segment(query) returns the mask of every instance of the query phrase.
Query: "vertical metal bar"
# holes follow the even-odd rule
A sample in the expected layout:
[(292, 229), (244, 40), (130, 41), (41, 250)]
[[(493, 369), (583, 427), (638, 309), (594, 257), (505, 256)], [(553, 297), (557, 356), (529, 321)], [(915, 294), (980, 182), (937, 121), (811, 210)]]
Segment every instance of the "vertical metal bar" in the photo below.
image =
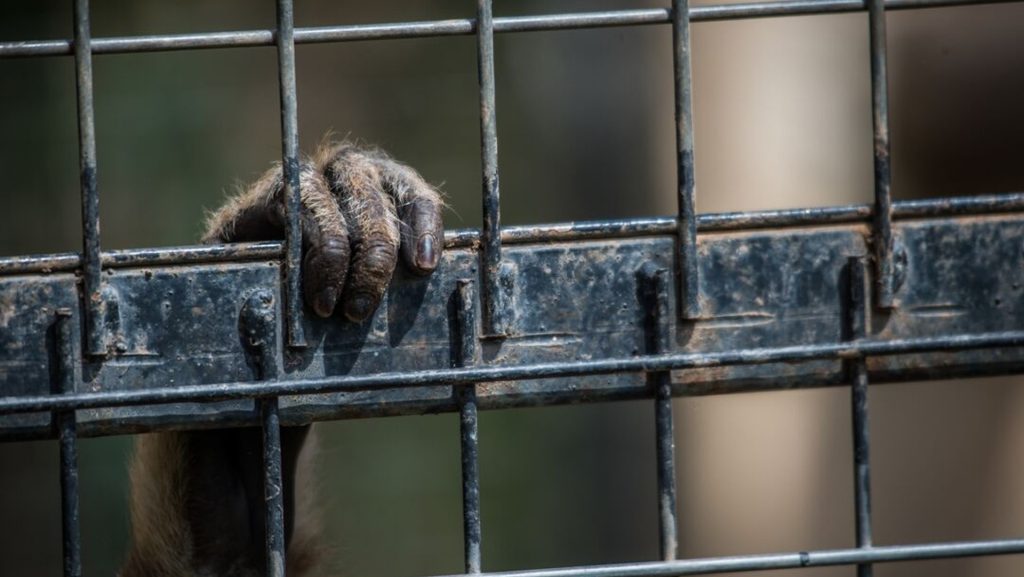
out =
[(477, 32), (478, 48), (478, 69), (480, 92), (483, 200), (483, 227), (481, 233), (483, 324), (483, 332), (488, 335), (503, 335), (508, 333), (507, 305), (503, 300), (500, 278), (501, 264), (500, 215), (498, 154), (495, 103), (494, 38), (492, 0), (478, 0)]
[(74, 48), (76, 72), (77, 110), (79, 134), (80, 182), (82, 209), (83, 259), (85, 350), (87, 354), (97, 356), (106, 355), (106, 341), (102, 310), (99, 201), (97, 182), (97, 164), (93, 94), (93, 79), (89, 0), (74, 0)]
[(306, 342), (302, 320), (302, 297), (300, 287), (300, 273), (302, 253), (302, 234), (300, 223), (299, 157), (295, 57), (293, 0), (277, 0), (277, 39), (281, 112), (283, 162), (282, 166), (284, 182), (286, 212), (285, 307), (287, 343), (291, 347), (306, 347)]
[[(668, 370), (648, 374), (647, 380), (655, 395), (656, 446), (659, 518), (660, 552), (663, 561), (676, 560), (678, 546), (676, 508), (676, 483), (674, 430), (672, 404), (671, 374)], [(671, 351), (671, 319), (669, 305), (669, 272), (665, 269), (657, 269), (646, 279), (649, 284), (647, 304), (650, 331), (648, 348), (652, 354), (662, 354)]]
[[(465, 573), (478, 574), (482, 571), (481, 548), (481, 524), (478, 449), (478, 416), (476, 390), (475, 385), (457, 386), (456, 393), (460, 411), (460, 422), (462, 473)], [(459, 280), (457, 288), (457, 305), (456, 309), (460, 348), (458, 362), (459, 366), (473, 366), (479, 355), (479, 338), (474, 304), (475, 298), (472, 280)]]
[(274, 398), (260, 400), (263, 430), (264, 454), (264, 480), (266, 515), (266, 543), (267, 565), (266, 573), (268, 577), (285, 577), (285, 553), (283, 487), (281, 456), (281, 437), (278, 398)]
[(681, 319), (694, 319), (700, 317), (700, 300), (697, 253), (697, 225), (695, 199), (694, 148), (691, 83), (691, 63), (688, 0), (672, 0), (672, 17), (677, 157), (677, 199), (678, 205), (677, 220), (677, 269)]
[[(60, 450), (60, 476), (62, 511), (63, 569), (63, 577), (81, 577), (81, 543), (79, 521), (79, 505), (77, 447), (77, 435), (75, 410), (61, 412), (57, 416)], [(64, 309), (57, 311), (55, 338), (56, 342), (56, 357), (60, 394), (70, 394), (75, 392), (73, 337), (70, 311)]]
[(890, 147), (889, 139), (886, 24), (884, 6), (884, 0), (868, 0), (870, 57), (872, 92), (873, 128), (873, 151), (875, 184), (873, 241), (876, 263), (876, 303), (881, 308), (893, 308), (896, 282), (892, 217)]
[[(283, 577), (285, 572), (285, 537), (281, 431), (279, 416), (279, 401), (277, 397), (259, 400), (257, 405), (260, 411), (263, 437), (263, 453), (266, 556), (266, 576), (271, 577)], [(254, 364), (255, 378), (261, 381), (276, 379), (279, 373), (276, 352), (280, 350), (276, 332), (278, 317), (273, 293), (267, 289), (257, 289), (248, 295), (239, 312), (239, 329), (241, 339)]]
[[(865, 358), (847, 361), (852, 383), (851, 395), (855, 494), (856, 544), (860, 548), (870, 548), (872, 544), (870, 493), (869, 435), (868, 424), (868, 376)], [(865, 272), (866, 264), (863, 257), (851, 257), (849, 261), (849, 334), (852, 341), (866, 337), (867, 321), (867, 309), (865, 283)], [(868, 563), (857, 564), (857, 577), (871, 577), (874, 568)]]

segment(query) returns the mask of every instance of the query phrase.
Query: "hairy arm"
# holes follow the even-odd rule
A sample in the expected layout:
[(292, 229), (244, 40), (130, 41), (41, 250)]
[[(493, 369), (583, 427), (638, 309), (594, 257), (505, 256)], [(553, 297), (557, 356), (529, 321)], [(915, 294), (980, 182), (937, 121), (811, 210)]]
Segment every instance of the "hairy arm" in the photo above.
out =
[[(265, 548), (262, 437), (259, 427), (200, 431), (155, 433), (138, 437), (131, 467), (132, 545), (120, 577), (252, 577), (265, 575)], [(443, 247), (440, 195), (415, 170), (394, 160), (381, 151), (344, 142), (323, 144), (314, 156), (300, 166), (301, 221), (303, 241), (302, 284), (306, 305), (320, 317), (330, 317), (337, 309), (351, 322), (363, 322), (378, 308), (399, 259), (412, 272), (429, 275), (438, 265)], [(318, 574), (322, 558), (318, 535), (317, 503), (312, 484), (310, 426), (282, 429), (282, 455), (288, 576), (303, 577)], [(277, 165), (211, 215), (203, 241), (209, 243), (283, 239), (285, 226), (284, 189), (281, 169)]]

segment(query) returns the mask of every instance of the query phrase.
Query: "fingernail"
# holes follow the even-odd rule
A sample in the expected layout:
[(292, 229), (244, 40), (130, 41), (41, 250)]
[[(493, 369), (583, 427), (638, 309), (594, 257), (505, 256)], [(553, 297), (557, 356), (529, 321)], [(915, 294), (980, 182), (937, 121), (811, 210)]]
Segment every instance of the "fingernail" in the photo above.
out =
[(361, 322), (372, 314), (374, 306), (373, 300), (369, 295), (363, 294), (355, 294), (346, 304), (345, 313), (348, 319), (354, 322)]
[(426, 270), (431, 270), (436, 267), (438, 259), (438, 254), (434, 248), (435, 240), (433, 234), (427, 233), (420, 236), (417, 244), (416, 265), (420, 268)]
[(338, 291), (335, 287), (324, 288), (316, 297), (314, 304), (314, 311), (320, 316), (325, 318), (330, 316), (334, 309), (338, 296)]

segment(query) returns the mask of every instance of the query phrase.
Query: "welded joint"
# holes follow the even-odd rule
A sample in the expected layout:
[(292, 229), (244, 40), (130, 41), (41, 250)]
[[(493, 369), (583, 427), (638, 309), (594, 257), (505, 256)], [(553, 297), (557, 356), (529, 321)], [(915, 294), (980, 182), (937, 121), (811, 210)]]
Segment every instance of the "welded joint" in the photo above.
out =
[(907, 276), (908, 262), (908, 254), (904, 245), (897, 238), (893, 240), (893, 245), (887, 254), (882, 251), (876, 257), (876, 302), (878, 307), (884, 309), (896, 308), (898, 304), (897, 299), (898, 294), (905, 282)]
[(267, 380), (275, 378), (278, 373), (277, 350), (277, 309), (273, 290), (261, 288), (250, 292), (241, 306), (238, 319), (239, 336), (248, 361), (253, 370), (255, 380)]
[[(497, 268), (496, 281), (493, 285), (493, 290), (482, 294), (487, 325), (485, 333), (488, 337), (503, 337), (515, 334), (517, 325), (516, 321), (517, 301), (516, 279), (518, 275), (518, 268), (514, 262), (502, 261)], [(487, 279), (484, 279), (487, 287)]]
[(82, 309), (87, 311), (82, 317), (86, 323), (87, 339), (87, 352), (90, 356), (102, 358), (112, 354), (119, 354), (127, 352), (128, 346), (123, 333), (123, 317), (120, 304), (121, 300), (118, 290), (109, 284), (104, 283), (99, 291), (92, 296), (84, 295), (90, 302)]
[(480, 329), (477, 315), (475, 282), (470, 279), (459, 279), (456, 283), (456, 289), (453, 295), (454, 309), (454, 321), (452, 325), (454, 354), (453, 359), (455, 366), (464, 367), (477, 365), (481, 357), (480, 344)]
[(875, 271), (876, 275), (875, 286), (875, 302), (877, 307), (884, 310), (896, 308), (898, 304), (897, 296), (905, 280), (908, 259), (906, 251), (899, 247), (894, 247), (888, 254), (879, 254), (875, 260), (876, 264)]
[(52, 389), (55, 394), (67, 394), (74, 393), (76, 389), (74, 337), (71, 322), (73, 314), (71, 308), (59, 308), (54, 311), (53, 338), (55, 364), (51, 370)]
[[(103, 289), (91, 291), (86, 287), (82, 290), (84, 303), (82, 318), (84, 325), (85, 346), (83, 351), (91, 357), (104, 358), (109, 352), (109, 333), (107, 329), (108, 319), (108, 301), (104, 296)], [(89, 285), (91, 281), (85, 280), (85, 284)]]
[(866, 337), (870, 329), (868, 325), (870, 316), (868, 312), (870, 307), (867, 301), (869, 293), (866, 287), (867, 269), (867, 256), (849, 256), (844, 272), (844, 281), (840, 283), (840, 287), (845, 287), (845, 293), (841, 301), (844, 305), (845, 312), (844, 316), (843, 337), (845, 341), (857, 341)]
[(671, 335), (672, 331), (671, 297), (669, 289), (671, 278), (671, 271), (648, 261), (640, 269), (637, 274), (645, 317), (644, 321), (645, 337), (645, 351), (649, 354), (663, 354), (672, 351)]

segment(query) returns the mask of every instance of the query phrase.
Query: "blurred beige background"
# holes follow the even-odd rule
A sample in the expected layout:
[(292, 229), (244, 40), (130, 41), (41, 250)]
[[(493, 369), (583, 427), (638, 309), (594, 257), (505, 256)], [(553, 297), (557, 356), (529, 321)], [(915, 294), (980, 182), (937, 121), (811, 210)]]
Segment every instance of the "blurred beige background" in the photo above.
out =
[[(693, 39), (698, 207), (707, 212), (870, 202), (872, 191), (870, 100), (866, 14), (856, 14), (694, 24)], [(503, 224), (673, 214), (675, 177), (670, 28), (664, 26), (501, 35), (496, 40)], [(280, 154), (275, 50), (266, 48), (95, 57), (99, 171), (104, 248), (190, 244), (198, 236), (204, 211), (216, 207), (233, 183), (251, 180)], [(853, 546), (853, 509), (848, 390), (836, 389), (682, 399), (676, 405), (681, 553), (685, 557)], [(491, 412), (481, 415), (485, 571), (656, 559), (653, 408), (647, 401), (603, 405)], [(1024, 6), (1010, 4), (898, 12), (888, 16), (894, 193), (898, 198), (1024, 191)], [(875, 531), (879, 545), (1024, 535), (1024, 399), (1015, 378), (875, 387), (870, 394)], [(475, 40), (462, 37), (297, 47), (301, 142), (308, 152), (328, 129), (381, 145), (442, 184), (453, 206), (448, 227), (478, 226), (480, 189)], [(331, 423), (324, 427), (322, 484), (330, 534), (344, 575), (400, 577), (458, 572), (462, 566), (457, 418), (444, 415)], [(78, 250), (80, 237), (73, 61), (62, 57), (0, 61), (0, 255)], [(59, 499), (55, 442), (0, 445), (0, 576), (60, 575)], [(80, 454), (86, 575), (113, 575), (128, 539), (125, 465), (130, 438), (85, 440)], [(176, 2), (104, 0), (94, 2), (94, 37), (273, 27), (274, 2)], [(297, 26), (471, 17), (475, 2), (448, 0), (367, 3), (299, 0)], [(0, 41), (71, 37), (70, 2), (7, 0), (0, 23)], [(1024, 559), (1004, 557), (879, 565), (878, 576), (1012, 575), (1024, 569)], [(497, 15), (661, 6), (662, 2), (561, 1), (496, 2)], [(851, 567), (772, 574), (853, 575)]]

